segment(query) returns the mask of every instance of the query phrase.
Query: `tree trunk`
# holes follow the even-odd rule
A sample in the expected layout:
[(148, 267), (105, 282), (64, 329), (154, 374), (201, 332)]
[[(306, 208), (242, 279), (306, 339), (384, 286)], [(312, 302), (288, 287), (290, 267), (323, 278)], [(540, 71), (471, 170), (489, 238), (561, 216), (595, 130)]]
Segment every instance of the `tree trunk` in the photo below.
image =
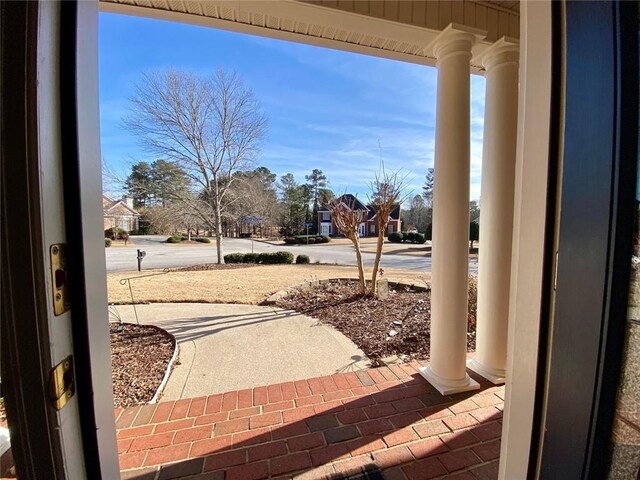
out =
[(216, 229), (215, 236), (216, 240), (217, 260), (217, 264), (224, 264), (223, 252), (222, 245), (222, 227), (221, 214), (220, 210), (219, 203), (216, 203), (215, 209), (216, 223)]
[(365, 276), (362, 259), (358, 237), (354, 236), (354, 237), (350, 238), (354, 246), (356, 254), (358, 271), (359, 279), (359, 293), (363, 296), (366, 292), (366, 287)]
[(379, 268), (384, 240), (384, 233), (386, 225), (382, 226), (378, 225), (378, 235), (376, 251), (376, 255), (373, 268), (371, 284), (369, 294), (373, 296), (377, 295), (377, 276)]

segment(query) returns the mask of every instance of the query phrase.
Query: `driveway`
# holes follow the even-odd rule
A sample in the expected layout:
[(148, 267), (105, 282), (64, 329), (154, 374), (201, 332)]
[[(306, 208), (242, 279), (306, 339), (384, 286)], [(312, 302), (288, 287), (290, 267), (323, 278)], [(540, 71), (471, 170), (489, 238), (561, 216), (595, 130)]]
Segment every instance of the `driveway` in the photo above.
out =
[[(204, 263), (213, 263), (217, 261), (215, 243), (189, 246), (165, 244), (166, 236), (137, 236), (131, 238), (136, 244), (124, 247), (113, 247), (105, 249), (107, 271), (129, 271), (137, 269), (137, 248), (147, 252), (142, 264), (143, 269), (173, 268)], [(223, 247), (225, 253), (271, 252), (281, 250), (290, 251), (296, 255), (304, 254), (309, 256), (312, 262), (333, 263), (343, 265), (355, 265), (356, 261), (353, 248), (349, 245), (333, 245), (329, 244), (320, 246), (292, 245), (274, 245), (248, 239), (224, 238)], [(431, 257), (385, 253), (382, 257), (381, 264), (382, 268), (396, 268), (420, 271), (431, 271)], [(376, 255), (372, 253), (362, 253), (365, 266), (372, 266)], [(469, 264), (470, 273), (477, 273), (477, 259), (471, 258)]]
[[(140, 323), (157, 325), (175, 336), (180, 348), (179, 362), (175, 367), (163, 392), (162, 401), (203, 396), (262, 385), (286, 382), (362, 369), (368, 366), (364, 353), (350, 340), (331, 326), (318, 324), (316, 319), (295, 312), (269, 307), (245, 305), (205, 304), (153, 304), (136, 306)], [(133, 306), (110, 307), (111, 312), (130, 324), (136, 322)]]

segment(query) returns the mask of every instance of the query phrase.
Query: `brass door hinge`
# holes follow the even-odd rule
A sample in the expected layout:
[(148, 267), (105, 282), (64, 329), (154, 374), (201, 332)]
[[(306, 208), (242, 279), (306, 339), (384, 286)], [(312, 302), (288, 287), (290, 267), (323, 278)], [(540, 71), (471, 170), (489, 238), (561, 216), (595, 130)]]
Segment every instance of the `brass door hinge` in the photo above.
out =
[(63, 408), (73, 396), (75, 392), (74, 367), (72, 354), (70, 355), (52, 369), (49, 380), (49, 395), (52, 406), (57, 410)]
[(52, 291), (54, 306), (54, 315), (58, 316), (70, 310), (70, 307), (67, 276), (66, 245), (62, 244), (55, 244), (50, 246), (50, 257), (52, 281)]

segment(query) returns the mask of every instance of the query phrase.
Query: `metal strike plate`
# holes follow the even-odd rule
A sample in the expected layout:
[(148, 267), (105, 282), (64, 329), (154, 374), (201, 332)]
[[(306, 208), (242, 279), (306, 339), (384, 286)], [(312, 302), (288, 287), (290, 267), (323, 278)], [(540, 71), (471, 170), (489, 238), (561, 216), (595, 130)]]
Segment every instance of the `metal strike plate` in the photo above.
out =
[(49, 380), (49, 395), (52, 406), (57, 410), (63, 408), (73, 396), (75, 392), (73, 357), (74, 356), (70, 355), (52, 369)]
[(55, 244), (50, 246), (50, 255), (52, 282), (52, 290), (54, 306), (54, 315), (58, 316), (70, 310), (70, 306), (68, 289), (66, 251), (66, 244)]

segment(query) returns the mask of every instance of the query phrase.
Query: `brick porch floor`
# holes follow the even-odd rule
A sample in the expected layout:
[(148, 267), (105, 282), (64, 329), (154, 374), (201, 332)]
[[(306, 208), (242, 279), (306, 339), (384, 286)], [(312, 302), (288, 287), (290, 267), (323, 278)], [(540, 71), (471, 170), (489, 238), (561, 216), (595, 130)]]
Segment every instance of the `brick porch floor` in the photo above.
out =
[(413, 363), (346, 373), (196, 398), (115, 410), (120, 465), (123, 479), (156, 480), (183, 478), (198, 480), (246, 480), (267, 478), (334, 479), (344, 478), (397, 479), (429, 479), (433, 478), (486, 479), (496, 478), (500, 444), (504, 387), (496, 387), (469, 372), (481, 385), (481, 390), (470, 394), (442, 396), (417, 374), (418, 362)]

